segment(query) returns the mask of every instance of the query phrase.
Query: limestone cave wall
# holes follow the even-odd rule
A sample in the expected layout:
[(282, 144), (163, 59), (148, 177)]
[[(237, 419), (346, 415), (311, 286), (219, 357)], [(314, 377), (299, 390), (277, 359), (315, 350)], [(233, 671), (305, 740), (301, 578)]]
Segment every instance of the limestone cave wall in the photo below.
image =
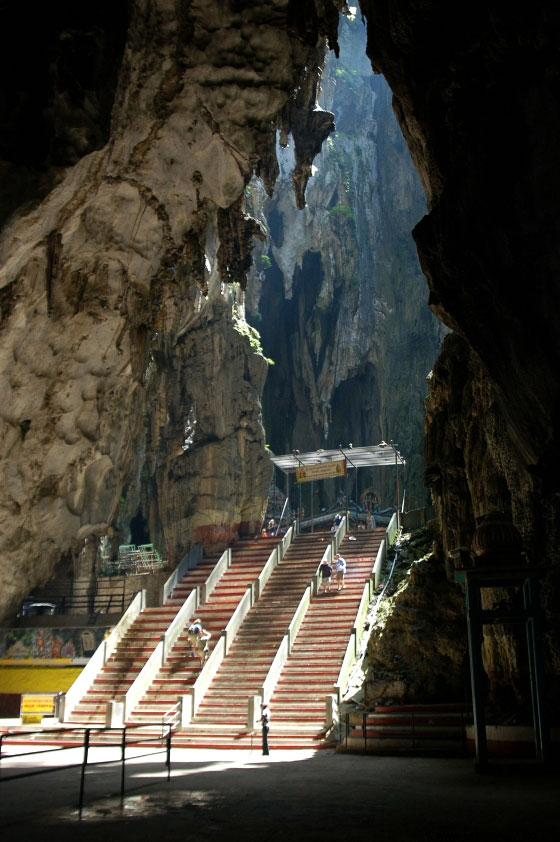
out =
[[(92, 574), (96, 544), (101, 536), (116, 544), (147, 533), (175, 563), (197, 537), (214, 545), (258, 524), (271, 471), (265, 455), (260, 402), (267, 362), (252, 341), (232, 290), (244, 287), (259, 223), (245, 214), (245, 190), (255, 174), (269, 193), (280, 170), (276, 153), (277, 137), (292, 144), (296, 206), (302, 208), (313, 159), (333, 127), (332, 115), (316, 106), (325, 49), (336, 48), (339, 3), (326, 0), (134, 0), (79, 10), (65, 3), (32, 17), (8, 3), (0, 9), (4, 90), (1, 102), (0, 361), (0, 560), (2, 617), (10, 614), (27, 591), (65, 564), (86, 580)], [(426, 475), (440, 516), (445, 552), (458, 542), (468, 544), (477, 516), (492, 507), (510, 514), (520, 530), (528, 560), (546, 565), (543, 595), (547, 633), (547, 674), (553, 685), (560, 663), (558, 602), (559, 400), (559, 188), (557, 141), (560, 118), (559, 9), (541, 0), (527, 8), (495, 3), (448, 4), (438, 0), (360, 0), (368, 28), (367, 54), (393, 90), (393, 106), (427, 196), (428, 210), (413, 232), (434, 313), (452, 330), (432, 377), (427, 409)], [(330, 271), (311, 250), (291, 284), (312, 280), (297, 306), (311, 325), (309, 351), (321, 357), (326, 302), (337, 288), (323, 285)], [(510, 684), (521, 666), (519, 650), (497, 635), (485, 647), (492, 687)], [(375, 386), (380, 362), (366, 351), (367, 365), (344, 373)], [(350, 267), (356, 257), (348, 211), (341, 211), (340, 232)], [(326, 404), (318, 398), (308, 435), (323, 431)], [(277, 285), (287, 282), (276, 243)], [(330, 401), (342, 379), (326, 388)]]
[[(393, 91), (395, 111), (427, 193), (429, 212), (413, 231), (422, 266), (428, 280), (431, 308), (456, 334), (447, 338), (433, 375), (427, 405), (426, 474), (442, 524), (444, 550), (470, 544), (477, 517), (495, 509), (511, 517), (521, 533), (528, 561), (548, 568), (542, 587), (546, 621), (547, 675), (550, 695), (556, 694), (559, 661), (558, 568), (559, 435), (558, 256), (558, 182), (560, 175), (557, 152), (560, 16), (557, 8), (540, 1), (523, 10), (496, 3), (453, 6), (439, 2), (380, 2), (365, 0), (360, 4), (368, 20), (368, 52), (375, 70), (384, 74)], [(494, 692), (514, 685), (524, 658), (518, 646), (510, 645), (501, 632), (489, 635), (485, 644), (486, 666)]]
[[(294, 162), (293, 143), (279, 136), (278, 157), (281, 171), (271, 198), (256, 180), (247, 188), (246, 205), (268, 232), (268, 241), (257, 243), (246, 296), (247, 319), (260, 331), (265, 355), (274, 360), (265, 385), (263, 404), (267, 441), (276, 453), (352, 444), (356, 446), (393, 440), (408, 462), (400, 482), (410, 508), (426, 505), (428, 495), (423, 487), (423, 425), (426, 378), (437, 355), (444, 328), (427, 307), (427, 291), (410, 231), (426, 211), (425, 196), (392, 110), (390, 90), (382, 76), (374, 75), (365, 52), (367, 30), (359, 14), (340, 18), (338, 39), (341, 54), (328, 53), (321, 77), (320, 105), (334, 114), (335, 128), (314, 160), (303, 209), (297, 208), (291, 177)], [(360, 471), (358, 493), (373, 486), (383, 507), (396, 503), (394, 470)], [(334, 501), (334, 484), (321, 490)]]
[(254, 172), (270, 190), (276, 175), (275, 128), (296, 138), (294, 182), (301, 203), (312, 159), (332, 125), (332, 116), (316, 107), (317, 75), (328, 41), (335, 47), (338, 10), (331, 2), (320, 3), (320, 13), (306, 15), (295, 3), (199, 2), (195, 0), (136, 0), (132, 3), (101, 4), (97, 13), (70, 11), (66, 3), (51, 18), (42, 13), (26, 22), (25, 34), (38, 48), (27, 75), (10, 72), (10, 63), (27, 55), (17, 34), (22, 15), (2, 6), (4, 76), (2, 174), (7, 189), (2, 207), (4, 223), (0, 235), (1, 342), (0, 513), (1, 616), (8, 616), (31, 588), (48, 580), (60, 566), (72, 567), (76, 580), (92, 578), (99, 539), (108, 539), (113, 552), (134, 535), (151, 538), (174, 566), (195, 540), (211, 546), (229, 542), (240, 531), (255, 531), (261, 522), (271, 466), (265, 454), (260, 399), (267, 365), (234, 318), (229, 284), (245, 284), (254, 237), (261, 235), (259, 224), (242, 212), (243, 190)]

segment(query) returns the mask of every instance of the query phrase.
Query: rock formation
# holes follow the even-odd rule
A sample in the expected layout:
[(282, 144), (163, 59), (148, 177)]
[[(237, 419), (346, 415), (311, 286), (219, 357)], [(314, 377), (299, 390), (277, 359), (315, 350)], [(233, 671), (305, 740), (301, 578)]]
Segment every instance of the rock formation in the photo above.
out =
[[(506, 9), (498, 3), (468, 5), (460, 11), (443, 3), (385, 2), (365, 0), (360, 4), (368, 20), (368, 52), (375, 70), (384, 74), (393, 91), (395, 111), (427, 193), (429, 212), (414, 230), (422, 267), (428, 279), (431, 308), (457, 335), (448, 337), (434, 373), (427, 409), (426, 473), (443, 527), (444, 550), (470, 544), (477, 517), (494, 509), (510, 515), (522, 534), (527, 560), (549, 568), (543, 584), (543, 604), (546, 612), (547, 676), (550, 697), (556, 696), (560, 648), (560, 619), (558, 611), (559, 349), (555, 338), (560, 315), (556, 276), (558, 252), (556, 196), (560, 174), (557, 152), (559, 11), (539, 1), (528, 10)], [(486, 666), (496, 698), (500, 685), (507, 693), (523, 665), (520, 647), (507, 645), (499, 634), (492, 634), (485, 648)]]
[[(99, 4), (94, 11), (63, 5), (22, 23), (22, 12), (1, 8), (3, 48), (1, 255), (0, 561), (3, 585), (0, 611), (10, 613), (27, 590), (66, 563), (84, 580), (92, 575), (95, 542), (105, 535), (115, 544), (148, 534), (175, 564), (194, 539), (214, 545), (258, 524), (269, 474), (260, 415), (265, 366), (227, 285), (243, 287), (259, 225), (243, 212), (244, 191), (255, 174), (270, 192), (277, 174), (276, 136), (294, 143), (296, 202), (301, 209), (314, 156), (332, 128), (332, 116), (316, 107), (320, 70), (327, 44), (335, 50), (339, 3), (328, 0), (261, 0), (257, 3), (186, 0), (134, 0), (129, 4)], [(396, 113), (426, 193), (429, 211), (414, 231), (433, 310), (452, 331), (433, 374), (427, 421), (426, 473), (442, 523), (444, 550), (470, 541), (476, 517), (492, 508), (511, 514), (521, 532), (528, 560), (547, 566), (543, 592), (547, 631), (547, 676), (553, 689), (560, 664), (558, 521), (559, 475), (558, 219), (559, 10), (543, 0), (519, 8), (492, 2), (456, 6), (433, 0), (361, 0), (368, 27), (367, 55), (392, 88)], [(331, 287), (318, 299), (324, 272), (311, 249), (300, 270), (313, 281), (298, 305), (313, 326), (301, 360), (321, 353)], [(521, 672), (520, 649), (494, 634), (486, 647), (486, 662), (495, 696)], [(354, 271), (355, 244), (341, 186), (337, 186), (341, 251)], [(321, 431), (344, 366), (333, 366), (332, 381), (314, 402), (313, 432)], [(350, 367), (343, 373), (373, 385), (375, 371)], [(329, 428), (347, 432), (332, 404)], [(282, 274), (280, 246), (271, 252)]]
[(433, 524), (401, 538), (393, 563), (394, 572), (376, 612), (367, 650), (368, 674), (365, 683), (365, 702), (371, 708), (377, 703), (436, 702), (468, 702), (470, 694), (464, 599), (460, 586), (449, 582), (441, 558), (433, 550), (434, 539), (439, 540), (439, 533)]
[[(44, 142), (33, 161), (19, 161), (15, 141), (3, 154), (8, 190), (0, 241), (2, 305), (1, 515), (2, 615), (11, 612), (32, 586), (46, 581), (60, 564), (73, 564), (75, 576), (85, 582), (92, 576), (95, 557), (90, 545), (106, 535), (116, 545), (149, 536), (175, 565), (195, 540), (210, 546), (229, 542), (240, 530), (257, 531), (271, 471), (265, 452), (259, 402), (267, 365), (234, 322), (228, 284), (245, 282), (254, 237), (261, 234), (258, 224), (240, 211), (244, 187), (255, 172), (270, 190), (276, 174), (275, 127), (294, 134), (297, 163), (294, 178), (301, 199), (313, 157), (332, 124), (332, 116), (316, 108), (317, 75), (329, 35), (335, 47), (338, 10), (328, 1), (313, 21), (296, 13), (294, 4), (243, 4), (135, 0), (113, 39), (115, 50), (103, 64), (103, 47), (111, 42), (112, 7), (101, 5), (98, 20), (66, 9), (33, 38), (46, 40), (32, 67), (47, 87), (44, 97), (51, 109), (42, 126)], [(25, 80), (12, 76), (12, 97), (21, 107), (4, 119), (15, 138), (32, 109)]]
[[(428, 310), (425, 280), (421, 274), (410, 231), (425, 212), (425, 197), (393, 113), (389, 88), (382, 77), (373, 75), (365, 53), (366, 30), (360, 16), (341, 17), (339, 31), (340, 57), (328, 54), (321, 79), (321, 105), (334, 114), (336, 128), (314, 160), (313, 175), (308, 184), (305, 209), (297, 210), (291, 175), (294, 163), (292, 143), (278, 149), (280, 175), (270, 200), (257, 180), (247, 190), (247, 205), (269, 231), (268, 242), (259, 244), (247, 291), (246, 306), (249, 320), (261, 333), (265, 354), (275, 360), (266, 381), (263, 402), (267, 440), (275, 453), (335, 447), (340, 443), (362, 445), (394, 440), (408, 462), (400, 490), (405, 485), (409, 507), (424, 505), (422, 448), (423, 434), (423, 403), (427, 390), (425, 378), (435, 362), (443, 328)], [(394, 470), (360, 471), (358, 493), (373, 486), (383, 506), (395, 503)]]

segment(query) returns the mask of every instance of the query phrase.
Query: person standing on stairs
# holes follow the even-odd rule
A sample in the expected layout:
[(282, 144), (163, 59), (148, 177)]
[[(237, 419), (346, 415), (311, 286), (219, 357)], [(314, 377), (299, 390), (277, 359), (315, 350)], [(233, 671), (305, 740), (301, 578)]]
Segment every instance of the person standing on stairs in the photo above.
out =
[(261, 706), (261, 715), (262, 737), (262, 755), (269, 755), (268, 736), (270, 725), (270, 712), (267, 704), (263, 703)]
[(321, 589), (325, 592), (330, 592), (330, 587), (332, 571), (332, 568), (328, 561), (324, 560), (321, 564), (319, 568), (320, 580), (321, 578), (320, 585)]
[(207, 657), (209, 648), (209, 641), (211, 637), (211, 633), (203, 628), (201, 620), (197, 617), (187, 630), (188, 639), (191, 647), (191, 654), (194, 656), (198, 655), (202, 667)]
[(336, 553), (334, 561), (334, 567), (336, 576), (337, 590), (338, 591), (342, 590), (345, 586), (346, 561), (339, 553)]

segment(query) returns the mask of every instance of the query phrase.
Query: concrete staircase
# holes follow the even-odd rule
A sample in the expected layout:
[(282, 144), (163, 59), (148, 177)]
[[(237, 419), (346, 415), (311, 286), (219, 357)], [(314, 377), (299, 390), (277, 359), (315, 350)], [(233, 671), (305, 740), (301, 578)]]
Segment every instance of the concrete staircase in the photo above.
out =
[[(173, 745), (212, 748), (247, 748), (254, 744), (254, 736), (247, 728), (248, 697), (255, 694), (261, 686), (306, 587), (316, 570), (330, 539), (330, 532), (296, 537), (285, 555), (273, 572), (259, 600), (248, 614), (226, 658), (209, 688), (191, 725), (177, 733), (173, 740)], [(308, 736), (304, 728), (303, 734), (296, 733), (302, 729), (296, 728), (294, 732), (283, 735), (281, 741), (284, 748), (298, 748), (303, 744), (301, 738)]]
[(297, 724), (304, 725), (318, 735), (324, 733), (325, 726), (326, 696), (331, 693), (339, 674), (346, 647), (352, 630), (363, 591), (365, 581), (369, 578), (384, 532), (380, 530), (369, 532), (359, 531), (345, 538), (339, 550), (348, 563), (344, 590), (336, 592), (336, 582), (332, 581), (330, 593), (320, 593), (312, 600), (289, 657), (270, 701), (270, 706), (274, 727)]
[[(205, 696), (191, 725), (174, 735), (173, 745), (212, 748), (246, 748), (260, 744), (260, 734), (247, 728), (248, 696), (257, 694), (307, 585), (316, 570), (330, 538), (330, 533), (297, 536), (273, 574), (260, 600), (248, 615), (227, 657)], [(358, 532), (344, 540), (340, 550), (347, 561), (346, 585), (343, 591), (317, 595), (312, 601), (270, 703), (271, 716), (270, 747), (279, 749), (317, 748), (325, 745), (325, 697), (333, 690), (353, 626), (365, 583), (370, 574), (384, 531)]]
[(176, 615), (184, 600), (193, 589), (205, 581), (216, 562), (216, 558), (210, 557), (202, 560), (194, 570), (189, 571), (182, 581), (181, 597), (170, 600), (166, 605), (143, 610), (123, 637), (87, 692), (74, 709), (66, 717), (66, 722), (93, 725), (104, 725), (107, 702), (111, 700), (121, 700), (128, 690)]
[[(213, 635), (208, 646), (211, 652), (222, 631), (232, 616), (247, 588), (258, 576), (274, 548), (280, 542), (279, 538), (247, 539), (238, 541), (232, 548), (232, 563), (223, 575), (206, 603), (197, 610), (196, 615), (201, 619), (203, 627)], [(176, 704), (178, 696), (187, 692), (200, 673), (201, 666), (198, 658), (191, 655), (186, 632), (187, 624), (171, 651), (166, 665), (160, 669), (153, 683), (134, 711), (127, 718), (127, 725), (160, 724), (164, 715)], [(186, 577), (174, 590), (171, 601), (180, 607), (189, 594), (190, 577)]]
[[(166, 605), (144, 609), (121, 640), (85, 695), (66, 718), (66, 722), (94, 725), (104, 725), (107, 701), (122, 699), (152, 653), (192, 590), (205, 582), (220, 556), (210, 556), (205, 558), (178, 583)], [(232, 565), (219, 582), (207, 604), (197, 612), (206, 628), (212, 632), (211, 647), (215, 642), (219, 633), (233, 612), (248, 583), (256, 576), (266, 561), (278, 539), (261, 539), (257, 541), (240, 541), (232, 553)], [(196, 678), (200, 667), (198, 659), (187, 659), (188, 649), (185, 632), (182, 633), (171, 657), (170, 664), (179, 673), (179, 662), (181, 667), (181, 677), (187, 682)], [(179, 690), (170, 704), (163, 698), (146, 721), (161, 721), (161, 712), (165, 713), (176, 700)], [(258, 546), (258, 553), (252, 555), (249, 546)], [(135, 722), (142, 721), (142, 716), (138, 716)]]

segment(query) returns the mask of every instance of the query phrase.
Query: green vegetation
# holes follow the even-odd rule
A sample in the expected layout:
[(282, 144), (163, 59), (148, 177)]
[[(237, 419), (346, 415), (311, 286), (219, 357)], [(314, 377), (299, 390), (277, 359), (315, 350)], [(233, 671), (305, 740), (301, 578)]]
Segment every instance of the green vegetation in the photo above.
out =
[(263, 352), (260, 335), (257, 329), (248, 324), (247, 322), (239, 318), (235, 318), (235, 314), (234, 316), (233, 327), (236, 332), (242, 336), (247, 337), (251, 348), (255, 353), (263, 355)]
[(263, 357), (270, 366), (275, 364), (273, 360), (264, 356), (260, 334), (256, 328), (248, 324), (244, 318), (239, 315), (238, 309), (234, 306), (232, 311), (233, 319), (233, 327), (236, 332), (242, 336), (246, 337), (249, 341), (250, 346), (253, 352)]
[(345, 138), (353, 145), (352, 139), (348, 139), (348, 136), (340, 132), (336, 132), (327, 139), (327, 146), (329, 153), (333, 158), (342, 174), (342, 181), (347, 194), (350, 198), (353, 193), (352, 177), (353, 163), (353, 158), (359, 153), (354, 147), (352, 154), (345, 146)]
[(261, 264), (264, 269), (270, 269), (272, 266), (272, 262), (271, 258), (267, 255), (261, 255), (260, 258)]
[(347, 205), (341, 204), (339, 203), (332, 207), (328, 212), (329, 217), (334, 218), (343, 218), (349, 221), (354, 222), (355, 220), (355, 216), (351, 208)]

